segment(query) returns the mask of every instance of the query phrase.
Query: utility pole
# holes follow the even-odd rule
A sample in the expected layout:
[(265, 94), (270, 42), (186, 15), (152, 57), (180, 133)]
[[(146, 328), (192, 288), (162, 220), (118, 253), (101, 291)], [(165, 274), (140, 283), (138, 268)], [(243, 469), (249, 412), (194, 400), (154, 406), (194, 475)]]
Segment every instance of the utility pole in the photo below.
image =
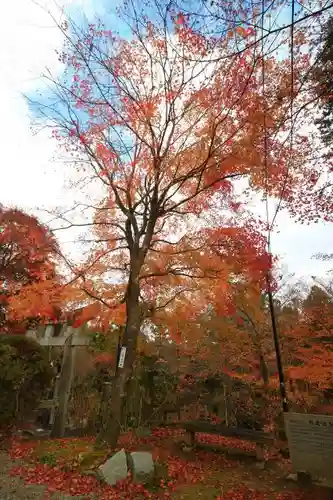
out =
[(268, 293), (269, 305), (272, 327), (277, 366), (279, 378), (279, 384), (280, 392), (282, 403), (283, 412), (288, 412), (288, 406), (284, 374), (282, 364), (281, 354), (278, 334), (276, 320), (274, 304), (273, 297), (271, 289), (271, 277), (270, 272), (267, 275), (267, 289)]

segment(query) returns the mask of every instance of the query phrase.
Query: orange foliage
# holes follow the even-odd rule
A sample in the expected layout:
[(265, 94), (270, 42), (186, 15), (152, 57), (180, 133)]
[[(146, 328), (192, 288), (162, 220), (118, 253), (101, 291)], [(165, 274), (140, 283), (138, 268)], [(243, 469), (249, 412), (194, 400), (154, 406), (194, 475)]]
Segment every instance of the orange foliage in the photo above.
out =
[[(220, 315), (229, 314), (232, 303), (231, 278), (235, 276), (250, 280), (263, 290), (265, 286), (265, 273), (271, 265), (269, 257), (263, 250), (265, 243), (259, 233), (260, 221), (250, 221), (235, 188), (238, 179), (245, 178), (251, 190), (288, 198), (301, 176), (300, 168), (306, 161), (310, 146), (295, 132), (293, 151), (281, 135), (289, 130), (285, 118), (290, 109), (289, 77), (290, 69), (288, 61), (278, 61), (268, 54), (258, 66), (258, 48), (250, 46), (240, 54), (232, 54), (232, 39), (228, 34), (220, 40), (221, 59), (216, 58), (211, 38), (193, 29), (187, 15), (180, 12), (171, 15), (172, 43), (158, 23), (143, 18), (139, 37), (133, 32), (133, 40), (122, 39), (101, 26), (89, 25), (87, 36), (68, 44), (62, 58), (74, 76), (63, 96), (68, 95), (68, 105), (78, 110), (83, 120), (60, 121), (55, 135), (69, 151), (88, 160), (83, 174), (102, 181), (105, 195), (95, 207), (94, 222), (90, 235), (95, 243), (87, 261), (76, 271), (75, 291), (83, 298), (101, 303), (97, 321), (106, 329), (110, 322), (126, 323), (131, 309), (127, 300), (135, 279), (140, 285), (133, 303), (140, 312), (141, 321), (151, 318), (158, 323), (166, 323), (176, 336), (181, 324), (192, 324), (210, 303)], [(295, 83), (308, 67), (307, 58), (295, 56)], [(254, 35), (253, 28), (238, 27), (234, 35), (242, 39)], [(109, 82), (110, 92), (107, 98), (99, 83), (99, 78)], [(262, 62), (266, 69), (265, 97), (262, 91)], [(265, 134), (268, 155), (263, 154)], [(106, 45), (109, 50), (98, 52), (101, 45)]]
[(297, 322), (288, 333), (289, 341), (292, 341), (294, 347), (290, 361), (290, 366), (288, 370), (289, 377), (295, 381), (299, 380), (307, 382), (314, 387), (318, 387), (322, 389), (331, 387), (333, 380), (331, 367), (333, 362), (333, 338), (332, 334), (333, 320), (333, 303), (332, 296), (330, 296), (318, 286), (313, 286), (308, 296), (302, 303), (302, 308)]
[[(231, 36), (222, 37), (219, 43), (221, 58), (216, 58), (211, 38), (193, 29), (187, 15), (181, 12), (169, 14), (173, 32), (165, 36), (164, 26), (143, 17), (139, 37), (134, 29), (132, 40), (122, 39), (100, 25), (89, 25), (86, 36), (68, 44), (60, 59), (68, 66), (73, 77), (64, 93), (75, 116), (78, 109), (81, 120), (61, 120), (54, 134), (68, 150), (88, 160), (83, 174), (100, 180), (105, 189), (105, 197), (97, 204), (91, 233), (96, 243), (85, 266), (76, 275), (85, 274), (84, 287), (92, 301), (96, 296), (119, 320), (123, 318), (121, 309), (118, 316), (117, 302), (127, 298), (126, 291), (131, 274), (141, 281), (144, 291), (143, 302), (156, 302), (156, 287), (166, 286), (164, 293), (192, 279), (198, 288), (198, 276), (191, 278), (173, 270), (191, 257), (197, 270), (202, 266), (203, 277), (212, 272), (207, 264), (220, 258), (210, 249), (201, 257), (198, 245), (202, 249), (218, 238), (233, 241), (234, 263), (229, 249), (229, 261), (218, 265), (220, 274), (219, 289), (231, 273), (240, 272), (245, 260), (252, 259), (251, 276), (262, 281), (262, 269), (267, 269), (269, 259), (262, 252), (259, 258), (253, 228), (247, 227), (242, 204), (235, 190), (235, 182), (243, 177), (249, 183), (250, 189), (288, 198), (300, 176), (300, 166), (305, 163), (310, 148), (295, 133), (293, 151), (281, 135), (289, 130), (285, 118), (290, 106), (288, 91), (281, 96), (280, 88), (288, 88), (289, 63), (267, 55), (263, 62), (266, 70), (265, 97), (262, 92), (262, 64), (258, 65), (257, 47), (250, 46), (240, 54), (233, 54)], [(309, 67), (305, 57), (294, 57), (295, 75), (300, 75)], [(237, 27), (235, 37), (246, 38), (254, 34), (252, 28)], [(115, 273), (117, 285), (105, 286), (106, 272)], [(109, 82), (110, 92), (102, 91), (99, 79)], [(170, 240), (170, 233), (178, 236), (179, 244)], [(263, 154), (265, 131), (268, 154)], [(215, 217), (221, 219), (216, 223), (204, 222)], [(161, 276), (169, 268), (167, 282)], [(244, 248), (252, 249), (252, 255), (244, 253)], [(243, 248), (236, 244), (237, 238), (242, 242)], [(229, 293), (225, 284), (224, 297)], [(107, 51), (98, 49), (105, 44)], [(292, 169), (289, 159), (293, 155)]]
[[(58, 249), (57, 243), (48, 229), (39, 222), (36, 218), (17, 209), (6, 209), (0, 206), (0, 290), (1, 320), (2, 328), (13, 330), (17, 327), (16, 320), (20, 318), (21, 298), (24, 290), (38, 286), (43, 286), (47, 283), (54, 280), (56, 273), (56, 261)], [(33, 311), (26, 309), (25, 317), (38, 315), (37, 310)]]

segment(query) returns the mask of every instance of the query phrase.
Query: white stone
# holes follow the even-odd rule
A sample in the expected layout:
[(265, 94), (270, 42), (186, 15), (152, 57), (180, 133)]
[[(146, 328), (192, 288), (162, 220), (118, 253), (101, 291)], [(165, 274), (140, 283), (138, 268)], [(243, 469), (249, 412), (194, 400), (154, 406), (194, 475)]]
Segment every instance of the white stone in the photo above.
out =
[(126, 454), (124, 448), (110, 458), (103, 464), (98, 468), (98, 474), (106, 483), (110, 485), (114, 485), (121, 480), (126, 479), (128, 471), (127, 464), (127, 459)]
[(148, 452), (132, 452), (129, 456), (129, 466), (132, 473), (132, 478), (133, 482), (141, 483), (146, 484), (153, 480), (154, 476), (154, 464), (152, 454)]

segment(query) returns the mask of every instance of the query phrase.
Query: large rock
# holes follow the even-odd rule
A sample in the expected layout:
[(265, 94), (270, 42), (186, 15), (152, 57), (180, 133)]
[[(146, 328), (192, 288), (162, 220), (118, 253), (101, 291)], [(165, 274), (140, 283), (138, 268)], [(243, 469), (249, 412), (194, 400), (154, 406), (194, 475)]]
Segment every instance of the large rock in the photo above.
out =
[(98, 476), (108, 484), (111, 485), (116, 485), (117, 481), (125, 479), (127, 476), (128, 471), (126, 454), (124, 448), (110, 458), (103, 464), (98, 468)]
[(146, 484), (152, 481), (154, 477), (154, 464), (152, 454), (148, 452), (133, 452), (129, 454), (128, 461), (129, 467), (132, 473), (132, 480), (137, 483)]

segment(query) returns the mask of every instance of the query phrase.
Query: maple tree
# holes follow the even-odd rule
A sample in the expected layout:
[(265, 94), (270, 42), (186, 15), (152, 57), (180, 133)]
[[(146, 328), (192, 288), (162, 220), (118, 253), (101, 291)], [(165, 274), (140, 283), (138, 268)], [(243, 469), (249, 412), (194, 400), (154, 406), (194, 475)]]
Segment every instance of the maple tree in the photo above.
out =
[[(2, 331), (15, 331), (19, 326), (15, 312), (14, 301), (19, 309), (20, 294), (25, 287), (52, 281), (56, 275), (56, 258), (58, 247), (56, 240), (47, 228), (34, 217), (16, 208), (7, 208), (0, 206), (0, 305), (1, 327)], [(21, 319), (33, 318), (34, 314), (26, 309)], [(34, 311), (37, 317), (38, 312)]]
[[(63, 80), (51, 80), (57, 100), (65, 104), (67, 112), (53, 105), (40, 110), (54, 125), (54, 136), (73, 158), (79, 182), (101, 183), (100, 202), (77, 203), (82, 214), (87, 209), (94, 212), (93, 220), (87, 221), (87, 239), (90, 243), (89, 255), (82, 264), (69, 263), (76, 289), (93, 307), (107, 330), (111, 322), (124, 326), (121, 342), (126, 351), (124, 366), (117, 369), (112, 391), (107, 441), (115, 446), (119, 435), (122, 405), (133, 367), (140, 332), (169, 315), (180, 320), (187, 316), (188, 336), (195, 337), (195, 323), (210, 302), (223, 315), (231, 305), (233, 279), (246, 280), (249, 275), (262, 287), (272, 259), (263, 248), (265, 240), (259, 235), (260, 221), (252, 221), (236, 188), (241, 178), (248, 184), (245, 193), (256, 191), (289, 199), (295, 184), (299, 182), (308, 152), (307, 138), (295, 132), (292, 149), (282, 138), (288, 127), (285, 117), (290, 107), (288, 64), (258, 50), (254, 30), (237, 29), (220, 37), (217, 43), (208, 35), (194, 31), (190, 18), (172, 9), (171, 5), (161, 6), (156, 3), (147, 8), (147, 15), (126, 5), (125, 20), (130, 26), (131, 38), (127, 40), (106, 29), (101, 22), (90, 26), (84, 31), (67, 21), (59, 27), (65, 36), (66, 46), (60, 58), (68, 70)], [(70, 218), (68, 211), (57, 216), (64, 222), (63, 229), (86, 225)], [(230, 48), (235, 36), (241, 45), (245, 38), (254, 42), (237, 54)], [(301, 73), (307, 63), (307, 58), (300, 55), (294, 63)], [(175, 323), (166, 328), (177, 335), (180, 330)], [(262, 88), (262, 67), (266, 70), (265, 93)], [(217, 50), (226, 56), (214, 59)], [(156, 9), (156, 20), (151, 11), (152, 6)], [(293, 166), (288, 164), (292, 154)]]
[[(265, 425), (277, 424), (278, 408), (276, 399), (278, 386), (277, 369), (270, 323), (270, 317), (265, 298), (265, 293), (251, 284), (237, 283), (234, 290), (233, 306), (227, 314), (219, 315), (213, 312), (200, 319), (201, 329), (197, 336), (197, 343), (191, 342), (194, 328), (192, 324), (187, 335), (186, 326), (181, 330), (185, 332), (177, 341), (180, 353), (180, 373), (188, 373), (188, 368), (181, 366), (184, 362), (184, 354), (188, 353), (192, 359), (202, 360), (201, 367), (192, 380), (195, 384), (209, 376), (217, 377), (226, 374), (234, 380), (240, 379), (255, 391), (259, 390), (265, 400)], [(332, 361), (332, 340), (331, 336), (332, 298), (330, 285), (313, 286), (308, 292), (304, 293), (307, 287), (300, 283), (275, 296), (274, 301), (281, 345), (282, 363), (287, 385), (287, 393), (291, 406), (299, 411), (320, 411), (326, 413), (331, 411), (330, 401), (331, 373), (329, 367)], [(185, 386), (185, 390), (190, 391), (190, 381)], [(235, 409), (239, 402), (233, 401)], [(252, 403), (248, 398), (247, 407)]]
[[(190, 393), (194, 386), (199, 390), (200, 383), (212, 378), (217, 385), (217, 401), (228, 401), (227, 419), (236, 417), (239, 425), (242, 415), (249, 421), (256, 421), (255, 425), (276, 425), (276, 420), (279, 413), (279, 399), (277, 395), (278, 382), (275, 350), (273, 344), (270, 313), (268, 307), (264, 281), (260, 288), (258, 277), (253, 277), (250, 272), (244, 281), (236, 279), (230, 288), (230, 298), (228, 302), (222, 297), (218, 287), (211, 289), (212, 295), (216, 294), (215, 304), (210, 295), (207, 300), (204, 296), (195, 305), (188, 302), (182, 310), (178, 309), (176, 314), (179, 336), (172, 336), (178, 346), (179, 369), (182, 381), (177, 393)], [(207, 310), (198, 318), (189, 320), (191, 308), (197, 310), (205, 304)], [(185, 361), (186, 357), (199, 366), (191, 376), (191, 370)], [(221, 310), (215, 306), (221, 301), (225, 308)], [(226, 395), (225, 390), (229, 385), (231, 393)], [(216, 416), (211, 414), (209, 418), (214, 422)], [(243, 387), (241, 394), (236, 386)], [(257, 417), (255, 417), (255, 406), (257, 406)], [(262, 414), (259, 422), (259, 409)], [(243, 263), (243, 272), (247, 269)]]
[(332, 297), (327, 292), (317, 285), (313, 285), (308, 294), (301, 302), (297, 322), (287, 334), (293, 341), (294, 348), (291, 352), (292, 354), (289, 365), (289, 375), (291, 379), (304, 381), (309, 385), (318, 390), (318, 394), (324, 389), (330, 388), (332, 383), (332, 378), (330, 368), (332, 361), (332, 324), (333, 304)]
[[(332, 319), (332, 288), (329, 282), (316, 284), (309, 289), (307, 284), (300, 282), (274, 296), (274, 303), (281, 344), (282, 363), (287, 383), (287, 392), (291, 406), (300, 410), (329, 412), (330, 396), (328, 396), (332, 382), (330, 368), (332, 353), (331, 323)], [(264, 300), (265, 294), (252, 288), (248, 289), (245, 298), (243, 287), (238, 285), (237, 295), (234, 302), (238, 306), (229, 318), (211, 318), (212, 329), (216, 331), (222, 347), (221, 352), (226, 351), (228, 359), (232, 361), (228, 368), (231, 375), (256, 384), (261, 380), (268, 398), (268, 402), (272, 402), (272, 395), (278, 384), (277, 377), (275, 356), (270, 327), (270, 317)], [(263, 355), (264, 369), (260, 362), (261, 354)]]

